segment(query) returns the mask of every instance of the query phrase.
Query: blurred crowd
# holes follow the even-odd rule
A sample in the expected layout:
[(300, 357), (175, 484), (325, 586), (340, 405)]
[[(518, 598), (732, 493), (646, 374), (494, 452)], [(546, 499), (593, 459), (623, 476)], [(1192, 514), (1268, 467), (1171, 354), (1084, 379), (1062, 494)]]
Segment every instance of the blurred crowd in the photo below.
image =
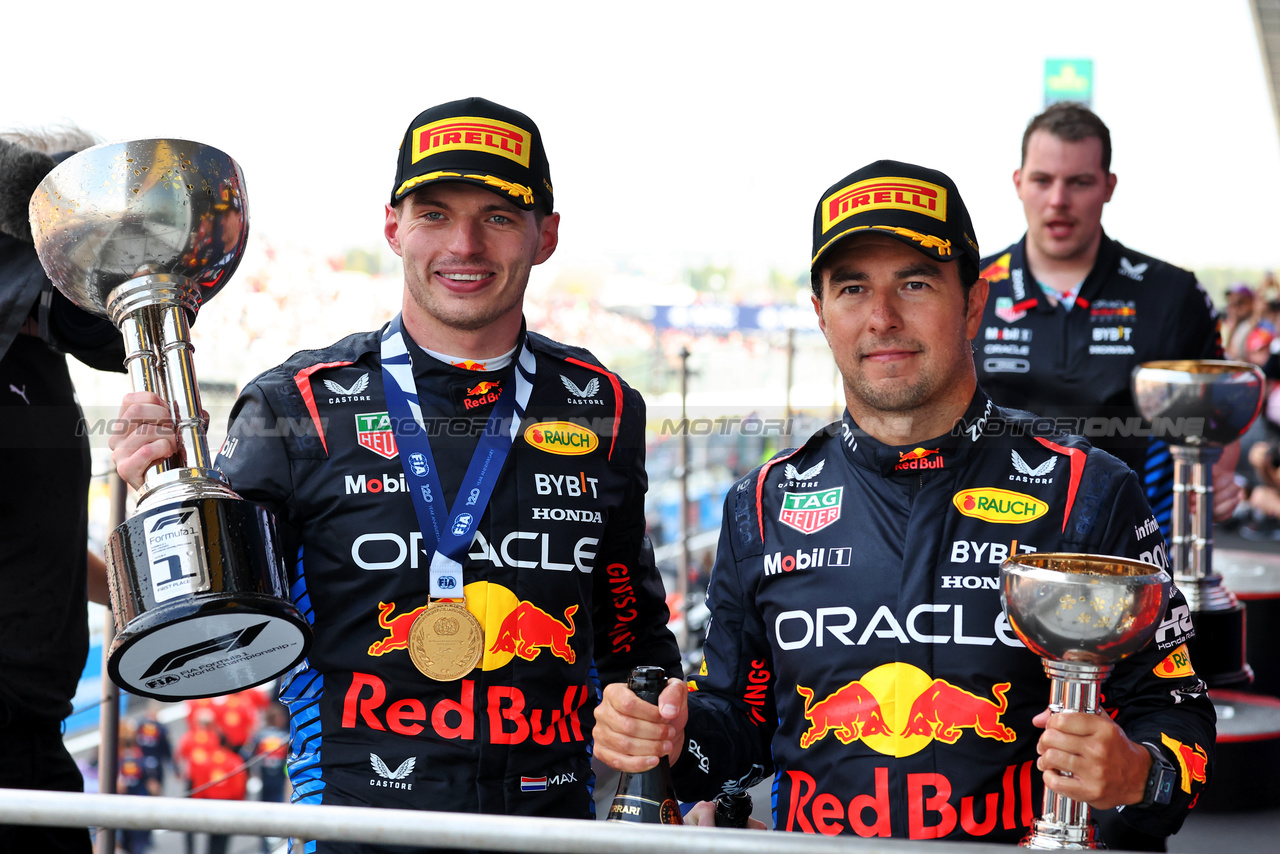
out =
[(1222, 339), (1227, 358), (1257, 365), (1267, 377), (1267, 390), (1261, 414), (1242, 439), (1242, 453), (1238, 473), (1247, 497), (1226, 527), (1238, 529), (1241, 536), (1254, 541), (1280, 540), (1280, 283), (1269, 271), (1256, 286), (1241, 282), (1228, 288), (1221, 326)]
[[(402, 280), (398, 265), (389, 273), (372, 273), (354, 268), (341, 257), (326, 257), (260, 238), (251, 242), (230, 286), (201, 308), (191, 332), (198, 352), (208, 356), (199, 362), (200, 380), (232, 382), (239, 389), (266, 366), (281, 362), (299, 350), (327, 346), (355, 329), (377, 329), (400, 310)], [(608, 363), (608, 355), (623, 351), (644, 351), (654, 346), (654, 330), (646, 323), (605, 309), (593, 300), (550, 287), (525, 304), (528, 326), (556, 340), (571, 341), (598, 354)]]
[[(285, 802), (288, 792), (285, 763), (289, 737), (286, 709), (272, 698), (275, 690), (249, 689), (231, 695), (186, 701), (186, 718), (166, 725), (157, 715), (163, 705), (152, 701), (141, 714), (132, 715), (121, 722), (117, 793), (129, 795), (154, 796), (159, 795), (226, 800), (246, 800), (256, 791), (257, 801)], [(143, 854), (152, 847), (151, 830), (121, 830), (117, 838), (117, 850), (126, 854)], [(224, 834), (209, 834), (204, 854), (225, 854), (230, 838)], [(186, 834), (186, 854), (194, 854), (197, 848), (196, 834)], [(86, 775), (86, 790), (96, 791), (99, 786)], [(274, 841), (263, 838), (262, 851), (269, 852)]]

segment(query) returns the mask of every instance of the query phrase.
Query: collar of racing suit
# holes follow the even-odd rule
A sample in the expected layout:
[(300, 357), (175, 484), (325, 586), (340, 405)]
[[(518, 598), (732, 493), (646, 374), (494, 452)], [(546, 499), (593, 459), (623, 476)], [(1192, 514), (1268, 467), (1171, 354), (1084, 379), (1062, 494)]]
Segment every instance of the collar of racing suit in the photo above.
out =
[(841, 444), (847, 457), (856, 465), (879, 472), (883, 476), (909, 476), (934, 469), (948, 469), (965, 460), (979, 438), (987, 428), (995, 409), (991, 399), (978, 387), (971, 401), (962, 417), (948, 433), (930, 440), (899, 446), (887, 445), (873, 438), (860, 428), (846, 410), (838, 427), (833, 424), (830, 429), (839, 429), (843, 440)]

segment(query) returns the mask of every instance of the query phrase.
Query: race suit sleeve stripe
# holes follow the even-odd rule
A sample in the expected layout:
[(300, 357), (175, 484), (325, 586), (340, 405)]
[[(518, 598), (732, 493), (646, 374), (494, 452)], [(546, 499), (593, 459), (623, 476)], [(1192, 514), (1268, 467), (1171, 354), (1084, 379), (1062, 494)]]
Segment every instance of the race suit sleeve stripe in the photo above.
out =
[(623, 406), (623, 395), (619, 379), (616, 375), (595, 365), (570, 357), (566, 357), (565, 361), (604, 375), (610, 382), (614, 390), (615, 410), (613, 433), (608, 458), (611, 462), (618, 437), (619, 425), (621, 421)]
[(1034, 438), (1049, 450), (1069, 456), (1071, 470), (1066, 505), (1064, 510), (1062, 531), (1065, 533), (1068, 521), (1083, 473), (1086, 459), (1085, 452), (1079, 449), (1066, 448), (1041, 437)]
[(763, 543), (764, 535), (763, 494), (767, 474), (772, 467), (796, 454), (801, 449), (796, 449), (789, 453), (778, 456), (764, 463), (759, 472), (756, 487), (756, 508), (760, 539)]
[(328, 368), (348, 366), (355, 363), (349, 361), (339, 361), (313, 365), (301, 370), (294, 375), (294, 380), (316, 427), (319, 436), (326, 453), (328, 452), (327, 444), (310, 380), (311, 375), (320, 370)]

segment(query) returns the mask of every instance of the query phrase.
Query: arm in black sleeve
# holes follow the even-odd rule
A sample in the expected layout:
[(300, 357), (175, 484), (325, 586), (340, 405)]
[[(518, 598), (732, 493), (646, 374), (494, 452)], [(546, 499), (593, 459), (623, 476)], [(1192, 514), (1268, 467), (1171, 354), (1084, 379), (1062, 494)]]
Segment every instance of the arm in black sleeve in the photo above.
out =
[(763, 549), (757, 538), (751, 535), (747, 544), (740, 543), (740, 532), (751, 527), (734, 525), (749, 513), (757, 471), (736, 485), (727, 496), (717, 554), (708, 589), (707, 602), (711, 612), (701, 669), (689, 681), (689, 719), (686, 728), (686, 745), (672, 771), (678, 794), (684, 800), (711, 799), (721, 793), (749, 788), (773, 770), (770, 743), (778, 723), (771, 675), (774, 670), (764, 624), (749, 588), (743, 585), (740, 562)]
[(1178, 313), (1176, 331), (1182, 342), (1176, 354), (1177, 358), (1218, 359), (1225, 358), (1220, 331), (1220, 319), (1210, 297), (1192, 274), (1188, 274), (1191, 278), (1191, 286), (1185, 290), (1186, 295)]
[[(1154, 639), (1141, 651), (1118, 663), (1103, 688), (1103, 705), (1132, 741), (1154, 745), (1179, 772), (1169, 805), (1129, 806), (1121, 808), (1122, 819), (1138, 830), (1161, 837), (1177, 832), (1211, 775), (1216, 737), (1216, 715), (1203, 682), (1196, 676), (1186, 645), (1194, 634), (1190, 610), (1183, 595), (1175, 588), (1162, 617)], [(1120, 482), (1099, 552), (1149, 561), (1168, 569), (1167, 550), (1162, 536), (1151, 515), (1134, 474), (1130, 471)]]
[(125, 349), (122, 335), (115, 325), (108, 320), (86, 312), (76, 306), (58, 291), (53, 289), (49, 311), (49, 334), (55, 347), (61, 351), (69, 354), (88, 366), (97, 370), (125, 373)]
[(622, 505), (611, 514), (603, 536), (592, 575), (594, 610), (594, 655), (602, 685), (626, 680), (633, 666), (661, 666), (670, 677), (683, 677), (679, 649), (667, 623), (669, 619), (664, 586), (645, 532), (644, 501), (648, 480), (644, 466), (644, 403), (638, 392), (626, 387), (623, 423), (619, 429), (618, 453), (629, 484)]
[(290, 506), (294, 488), (286, 434), (290, 421), (276, 415), (262, 386), (255, 382), (247, 386), (241, 393), (232, 410), (226, 439), (217, 457), (216, 466), (228, 479), (233, 490), (247, 500), (264, 507), (274, 516), (282, 552), (289, 568), (293, 568), (301, 541), (301, 533)]

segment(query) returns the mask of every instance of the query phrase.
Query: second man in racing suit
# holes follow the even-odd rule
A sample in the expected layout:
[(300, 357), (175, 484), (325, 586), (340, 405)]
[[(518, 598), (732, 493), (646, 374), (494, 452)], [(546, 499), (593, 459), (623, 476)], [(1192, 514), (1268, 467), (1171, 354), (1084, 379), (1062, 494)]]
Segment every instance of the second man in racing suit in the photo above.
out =
[(826, 193), (815, 217), (815, 308), (846, 384), (845, 418), (740, 481), (730, 492), (708, 598), (712, 613), (702, 670), (687, 686), (669, 685), (653, 713), (611, 688), (597, 717), (597, 756), (628, 771), (649, 765), (661, 751), (673, 759), (678, 795), (704, 799), (774, 775), (774, 819), (777, 829), (833, 834), (1017, 841), (1040, 814), (1043, 786), (1101, 809), (1123, 805), (1126, 819), (1160, 835), (1175, 831), (1207, 780), (1214, 743), (1214, 713), (1185, 653), (1192, 626), (1184, 600), (1175, 593), (1151, 646), (1118, 666), (1103, 688), (1108, 715), (1048, 715), (1049, 684), (1039, 659), (1022, 646), (1002, 612), (998, 579), (1004, 557), (1030, 551), (1074, 551), (1123, 555), (1166, 566), (1165, 546), (1133, 474), (1116, 459), (1025, 414), (999, 409), (977, 388), (969, 345), (981, 322), (987, 283), (977, 277), (978, 250), (959, 192), (943, 173), (884, 160), (849, 175)]

